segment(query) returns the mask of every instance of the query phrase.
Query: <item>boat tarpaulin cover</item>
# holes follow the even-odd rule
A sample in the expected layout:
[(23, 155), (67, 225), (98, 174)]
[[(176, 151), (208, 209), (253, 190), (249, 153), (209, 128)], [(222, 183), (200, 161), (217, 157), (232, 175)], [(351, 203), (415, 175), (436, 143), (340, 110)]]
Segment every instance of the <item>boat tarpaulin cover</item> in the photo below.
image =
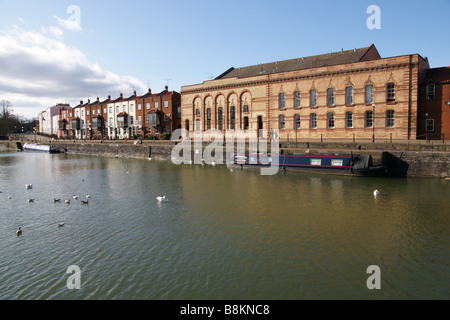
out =
[(370, 155), (358, 155), (353, 157), (353, 169), (360, 170), (367, 169), (374, 164), (372, 164), (372, 159)]

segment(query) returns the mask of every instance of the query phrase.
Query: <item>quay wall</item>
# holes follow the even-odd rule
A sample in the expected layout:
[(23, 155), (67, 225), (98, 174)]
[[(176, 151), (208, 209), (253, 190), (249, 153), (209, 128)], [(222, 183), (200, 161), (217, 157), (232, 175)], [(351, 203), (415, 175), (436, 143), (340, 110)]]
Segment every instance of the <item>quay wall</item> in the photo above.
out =
[[(304, 142), (298, 143), (280, 143), (280, 153), (289, 154), (314, 154), (343, 155), (370, 154), (375, 165), (381, 163), (383, 152), (388, 152), (406, 162), (409, 166), (407, 177), (450, 178), (450, 145), (438, 144), (433, 145), (408, 143), (402, 144), (378, 144), (330, 143), (322, 143), (318, 142), (312, 143)], [(172, 150), (176, 144), (169, 141), (144, 142), (136, 145), (132, 142), (113, 141), (95, 142), (71, 141), (73, 142), (52, 142), (60, 151), (69, 154), (75, 154), (108, 157), (152, 159), (153, 160), (171, 161)], [(16, 141), (0, 141), (0, 151), (18, 151)], [(190, 160), (195, 161), (196, 147), (192, 143)], [(209, 144), (203, 143), (199, 151), (201, 155)], [(224, 160), (226, 148), (223, 146)]]

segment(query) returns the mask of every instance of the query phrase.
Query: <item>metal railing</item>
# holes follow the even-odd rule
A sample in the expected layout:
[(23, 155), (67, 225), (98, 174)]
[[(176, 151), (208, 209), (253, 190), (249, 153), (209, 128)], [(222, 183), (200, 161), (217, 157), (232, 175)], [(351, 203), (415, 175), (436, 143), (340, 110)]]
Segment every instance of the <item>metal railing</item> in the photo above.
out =
[[(435, 133), (424, 133), (426, 134), (419, 135), (417, 136), (418, 140), (420, 138), (426, 137), (425, 138), (426, 143), (431, 143), (432, 140), (441, 140), (443, 145), (444, 143), (445, 145), (445, 134)], [(430, 138), (434, 136), (438, 136), (441, 138), (437, 139), (432, 139)]]

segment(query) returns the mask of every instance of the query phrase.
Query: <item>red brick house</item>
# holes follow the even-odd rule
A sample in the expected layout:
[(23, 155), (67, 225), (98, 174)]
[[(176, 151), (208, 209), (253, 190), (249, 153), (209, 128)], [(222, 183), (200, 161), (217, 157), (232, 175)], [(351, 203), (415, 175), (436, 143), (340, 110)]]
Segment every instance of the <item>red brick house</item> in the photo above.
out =
[(181, 94), (175, 91), (169, 91), (167, 85), (163, 92), (152, 94), (151, 90), (146, 94), (136, 98), (136, 102), (137, 108), (136, 115), (140, 128), (138, 135), (144, 137), (153, 137), (157, 139), (161, 139), (163, 133), (168, 133), (170, 134), (175, 130), (181, 127)]
[(450, 67), (437, 68), (427, 69), (422, 78), (420, 83), (419, 90), (418, 131), (418, 139), (439, 139), (450, 140)]

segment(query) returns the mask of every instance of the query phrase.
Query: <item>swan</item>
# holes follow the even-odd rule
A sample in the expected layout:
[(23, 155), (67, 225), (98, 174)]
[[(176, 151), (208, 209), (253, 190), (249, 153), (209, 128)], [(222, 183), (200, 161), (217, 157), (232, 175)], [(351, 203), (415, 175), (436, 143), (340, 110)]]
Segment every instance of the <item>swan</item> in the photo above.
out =
[(78, 198), (78, 196), (74, 195), (73, 198), (75, 200), (79, 199)]
[(65, 202), (66, 204), (70, 204), (70, 200), (65, 200)]
[(159, 201), (157, 202), (167, 202), (168, 200), (167, 201), (165, 194), (164, 196), (160, 197), (162, 196), (158, 196), (156, 199)]
[(373, 193), (376, 198), (380, 193), (378, 190), (375, 190)]
[(87, 194), (86, 197), (87, 199), (91, 198), (91, 195)]
[(54, 203), (59, 202), (62, 200), (60, 199), (56, 199), (55, 197), (54, 202)]
[(22, 234), (22, 229), (20, 226), (17, 231), (16, 232), (16, 233), (18, 236)]
[(86, 201), (82, 200), (82, 202), (81, 200), (82, 204), (89, 204), (89, 200), (87, 199)]

